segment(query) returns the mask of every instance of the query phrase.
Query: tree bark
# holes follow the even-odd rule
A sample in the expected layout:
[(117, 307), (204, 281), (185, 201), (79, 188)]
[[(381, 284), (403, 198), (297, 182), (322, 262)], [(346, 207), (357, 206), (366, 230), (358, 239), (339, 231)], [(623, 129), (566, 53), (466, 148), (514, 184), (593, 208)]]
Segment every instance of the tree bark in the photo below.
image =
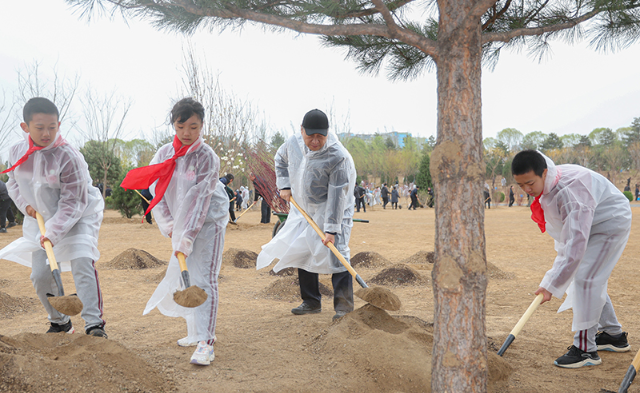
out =
[(471, 17), (474, 3), (470, 0), (456, 1), (439, 1), (440, 19), (438, 38), (438, 52), (436, 57), (438, 88), (438, 132), (437, 143), (431, 157), (431, 174), (435, 184), (436, 206), (436, 237), (435, 241), (436, 263), (432, 272), (435, 303), (434, 316), (434, 344), (432, 362), (432, 392), (485, 392), (487, 388), (488, 370), (485, 325), (486, 263), (482, 182), (485, 168), (482, 154), (481, 99), (481, 22), (479, 17)]

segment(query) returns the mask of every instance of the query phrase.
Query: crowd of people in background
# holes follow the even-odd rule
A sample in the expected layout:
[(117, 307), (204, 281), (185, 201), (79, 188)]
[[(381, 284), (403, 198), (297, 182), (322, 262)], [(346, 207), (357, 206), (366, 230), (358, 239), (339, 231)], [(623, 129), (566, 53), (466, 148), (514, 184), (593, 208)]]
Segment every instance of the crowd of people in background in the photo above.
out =
[(372, 182), (363, 181), (355, 185), (354, 190), (356, 213), (361, 211), (366, 212), (367, 206), (371, 209), (377, 205), (381, 205), (384, 210), (389, 205), (391, 209), (401, 209), (405, 205), (409, 210), (426, 207), (433, 208), (434, 204), (434, 198), (433, 189), (429, 187), (424, 198), (425, 204), (422, 203), (419, 197), (420, 188), (413, 182), (401, 185), (397, 182), (390, 187), (386, 182), (379, 186)]

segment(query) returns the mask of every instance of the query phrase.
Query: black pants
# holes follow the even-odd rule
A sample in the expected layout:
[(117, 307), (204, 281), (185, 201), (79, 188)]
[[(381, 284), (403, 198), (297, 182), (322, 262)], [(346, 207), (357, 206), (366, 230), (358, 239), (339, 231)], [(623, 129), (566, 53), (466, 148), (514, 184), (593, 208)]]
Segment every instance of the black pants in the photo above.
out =
[(234, 206), (235, 202), (230, 202), (229, 211), (231, 221), (234, 222), (236, 221), (236, 219), (234, 211)]
[(271, 209), (271, 208), (267, 202), (263, 199), (261, 203), (261, 223), (270, 223)]
[(412, 206), (415, 211), (418, 205), (418, 202), (417, 197), (411, 196), (411, 203), (409, 207), (409, 211), (410, 210)]
[(360, 198), (358, 197), (356, 198), (356, 202), (357, 212), (361, 211), (360, 210), (360, 207), (361, 205), (363, 209), (365, 213), (366, 211), (366, 207), (365, 198), (363, 197)]
[(391, 205), (393, 209), (397, 209), (398, 205), (398, 202), (391, 202)]
[[(143, 199), (141, 203), (143, 211), (143, 215), (149, 206), (149, 203), (145, 202), (147, 201)], [(152, 224), (152, 219), (151, 210), (149, 213), (145, 215), (146, 221), (150, 224)]]
[[(334, 307), (335, 311), (341, 311), (350, 312), (354, 310), (352, 276), (348, 271), (340, 273), (336, 273), (332, 275), (332, 282), (334, 294)], [(299, 268), (298, 272), (302, 301), (314, 307), (321, 305), (321, 295), (319, 289), (318, 273), (312, 273)]]
[(383, 209), (386, 209), (386, 205), (388, 204), (389, 200), (389, 198), (387, 197), (382, 197), (383, 203)]
[(10, 222), (16, 221), (15, 220), (13, 216), (13, 214), (10, 210), (12, 199), (8, 198), (4, 200), (0, 200), (0, 227), (5, 229), (6, 225), (6, 221), (8, 216), (10, 215), (9, 220), (10, 218)]
[(512, 206), (515, 201), (514, 197), (510, 196), (509, 203), (509, 205), (507, 206), (511, 207), (512, 207)]

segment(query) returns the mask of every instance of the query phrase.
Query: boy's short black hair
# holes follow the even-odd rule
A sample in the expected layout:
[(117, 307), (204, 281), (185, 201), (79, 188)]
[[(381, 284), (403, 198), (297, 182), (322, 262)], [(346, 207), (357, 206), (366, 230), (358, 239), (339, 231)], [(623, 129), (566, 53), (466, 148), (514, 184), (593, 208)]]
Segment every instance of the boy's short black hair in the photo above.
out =
[(195, 114), (199, 117), (201, 121), (204, 121), (204, 108), (202, 104), (190, 97), (186, 97), (177, 102), (174, 106), (171, 111), (170, 118), (170, 123), (173, 124), (176, 122), (183, 123)]
[(59, 112), (57, 107), (53, 102), (46, 98), (40, 97), (35, 97), (30, 99), (29, 99), (23, 108), (23, 116), (24, 122), (28, 124), (32, 119), (34, 114), (40, 113), (47, 114), (55, 114), (59, 120)]
[(514, 175), (521, 175), (533, 171), (536, 175), (541, 177), (545, 169), (547, 169), (547, 164), (545, 158), (538, 152), (534, 150), (525, 150), (518, 153), (513, 159), (511, 167), (512, 173)]
[(234, 180), (234, 175), (230, 173), (228, 173), (224, 176), (228, 179), (227, 180), (231, 181)]

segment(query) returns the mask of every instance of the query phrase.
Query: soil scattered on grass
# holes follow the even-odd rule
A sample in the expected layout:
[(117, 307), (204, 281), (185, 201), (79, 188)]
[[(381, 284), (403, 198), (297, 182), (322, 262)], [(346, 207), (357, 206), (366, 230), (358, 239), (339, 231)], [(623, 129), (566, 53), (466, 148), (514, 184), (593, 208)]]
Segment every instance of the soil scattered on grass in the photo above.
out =
[(158, 259), (146, 251), (133, 248), (129, 248), (108, 262), (103, 265), (106, 269), (125, 270), (130, 269), (137, 270), (157, 267), (167, 265), (167, 262)]
[[(310, 343), (311, 351), (317, 354), (326, 356), (329, 364), (317, 366), (331, 368), (336, 364), (352, 364), (357, 366), (366, 377), (350, 380), (351, 386), (345, 386), (344, 391), (430, 392), (431, 363), (433, 339), (433, 329), (432, 325), (416, 317), (406, 316), (395, 317), (376, 307), (367, 304), (333, 323)], [(506, 388), (506, 382), (513, 370), (507, 361), (491, 352), (488, 353), (489, 387), (490, 392)]]
[(115, 341), (81, 334), (43, 334), (23, 333), (12, 337), (0, 336), (0, 364), (2, 368), (0, 375), (0, 391), (32, 393), (73, 391), (78, 392), (116, 392), (125, 391), (148, 392), (171, 392), (176, 391), (175, 385), (170, 376), (155, 369), (144, 360)]
[(386, 266), (390, 264), (390, 261), (377, 252), (369, 251), (365, 251), (357, 254), (350, 259), (350, 263), (352, 267), (365, 268), (374, 268)]
[(435, 263), (435, 252), (419, 251), (411, 256), (401, 261), (400, 263), (405, 264), (431, 264)]
[(403, 264), (397, 264), (383, 270), (371, 279), (370, 282), (381, 285), (399, 286), (410, 285), (419, 285), (428, 282), (428, 280), (418, 273), (415, 269)]
[[(266, 288), (259, 292), (258, 296), (262, 298), (285, 301), (295, 301), (300, 300), (300, 289), (298, 277), (286, 277), (280, 278), (269, 285)], [(333, 290), (322, 282), (319, 282), (319, 289), (322, 296), (333, 297)]]
[(0, 292), (0, 319), (10, 318), (17, 314), (31, 311), (39, 302), (35, 299), (27, 297), (13, 297), (3, 292)]
[(225, 265), (230, 265), (239, 268), (247, 269), (251, 268), (255, 269), (258, 255), (254, 252), (249, 250), (231, 248), (223, 253), (222, 264)]

